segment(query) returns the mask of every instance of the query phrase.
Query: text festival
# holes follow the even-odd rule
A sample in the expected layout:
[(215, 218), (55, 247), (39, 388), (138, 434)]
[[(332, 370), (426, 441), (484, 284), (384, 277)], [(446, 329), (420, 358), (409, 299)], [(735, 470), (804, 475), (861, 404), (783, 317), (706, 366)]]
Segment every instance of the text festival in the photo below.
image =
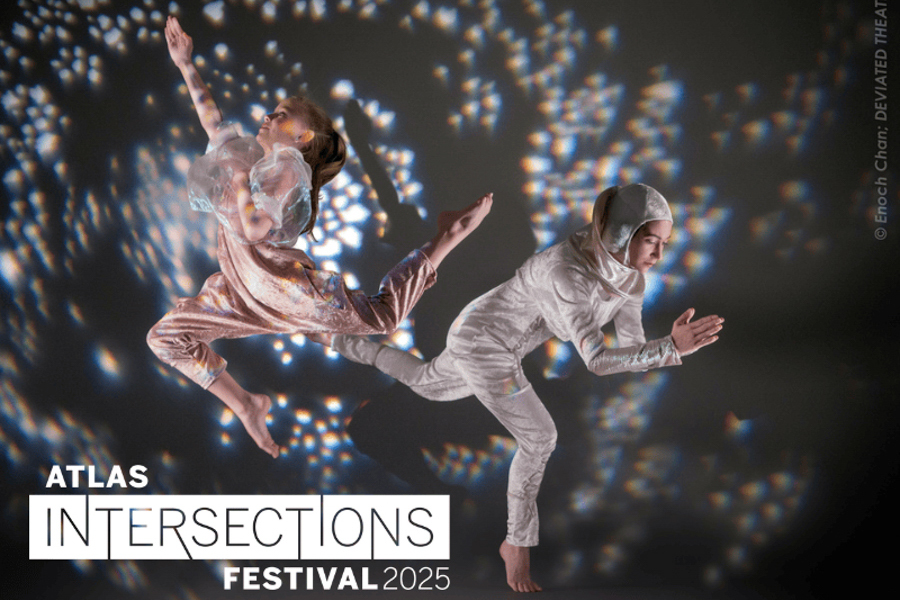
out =
[[(73, 494), (31, 495), (29, 503), (29, 555), (31, 559), (90, 560), (130, 559), (275, 560), (449, 560), (449, 500), (447, 496), (389, 495), (137, 495), (121, 494)], [(128, 481), (117, 465), (106, 481), (97, 481), (92, 468), (68, 466), (71, 487), (144, 487), (147, 483), (144, 466), (131, 467)], [(53, 467), (46, 487), (69, 487), (60, 467)]]

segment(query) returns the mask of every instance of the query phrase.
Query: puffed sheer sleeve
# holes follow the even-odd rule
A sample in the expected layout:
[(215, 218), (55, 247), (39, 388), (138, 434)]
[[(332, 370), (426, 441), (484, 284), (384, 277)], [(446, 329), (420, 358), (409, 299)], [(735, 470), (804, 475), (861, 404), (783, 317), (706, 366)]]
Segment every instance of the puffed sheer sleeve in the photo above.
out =
[(311, 213), (311, 170), (298, 150), (292, 147), (278, 146), (274, 151), (254, 165), (250, 172), (250, 188), (252, 200), (257, 209), (264, 211), (273, 220), (273, 226), (264, 241), (280, 245), (293, 245), (309, 221)]
[(202, 212), (212, 212), (227, 226), (234, 210), (233, 203), (229, 198), (232, 178), (235, 172), (250, 169), (263, 155), (263, 150), (253, 137), (242, 137), (239, 126), (233, 123), (227, 122), (219, 125), (216, 133), (210, 140), (205, 153), (193, 162), (187, 174), (187, 186), (190, 205), (192, 209)]
[[(604, 375), (628, 371), (637, 372), (660, 367), (682, 364), (670, 336), (646, 343), (640, 318), (640, 303), (638, 299), (627, 300), (618, 310), (612, 306), (623, 301), (619, 298), (608, 296), (606, 291), (586, 278), (577, 276), (573, 268), (553, 269), (550, 275), (553, 294), (557, 298), (558, 319), (554, 319), (562, 329), (560, 337), (572, 341), (587, 367), (593, 374)], [(612, 316), (621, 345), (617, 348), (609, 348), (605, 345), (602, 327)], [(609, 308), (613, 308), (613, 315), (609, 314)]]
[(227, 233), (242, 244), (251, 244), (244, 235), (232, 182), (235, 173), (250, 170), (253, 165), (263, 157), (264, 151), (253, 137), (240, 135), (240, 127), (232, 123), (222, 123), (210, 141), (205, 154), (197, 158), (192, 164), (187, 175), (187, 186), (190, 205), (193, 210), (213, 213)]

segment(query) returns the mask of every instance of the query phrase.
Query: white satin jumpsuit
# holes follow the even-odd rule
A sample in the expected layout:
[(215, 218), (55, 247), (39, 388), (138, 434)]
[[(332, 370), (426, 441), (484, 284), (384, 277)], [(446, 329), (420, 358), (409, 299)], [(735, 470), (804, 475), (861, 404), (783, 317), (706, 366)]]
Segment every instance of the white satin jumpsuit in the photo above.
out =
[[(345, 335), (335, 336), (333, 348), (350, 360), (375, 366), (429, 400), (448, 401), (475, 395), (511, 433), (519, 445), (510, 467), (508, 486), (508, 543), (517, 546), (537, 546), (539, 526), (536, 499), (547, 460), (554, 449), (557, 435), (552, 419), (524, 375), (520, 359), (553, 336), (573, 343), (590, 371), (599, 375), (682, 364), (671, 336), (646, 342), (641, 321), (644, 279), (640, 271), (621, 265), (597, 240), (600, 236), (596, 222), (526, 261), (513, 278), (471, 302), (455, 320), (448, 335), (446, 348), (437, 358), (426, 362), (411, 354), (362, 338)], [(664, 199), (650, 187), (664, 206), (664, 211), (657, 205), (647, 207), (623, 234), (625, 246), (641, 224), (655, 218), (672, 219)], [(615, 326), (619, 347), (606, 348), (601, 328), (612, 321)]]

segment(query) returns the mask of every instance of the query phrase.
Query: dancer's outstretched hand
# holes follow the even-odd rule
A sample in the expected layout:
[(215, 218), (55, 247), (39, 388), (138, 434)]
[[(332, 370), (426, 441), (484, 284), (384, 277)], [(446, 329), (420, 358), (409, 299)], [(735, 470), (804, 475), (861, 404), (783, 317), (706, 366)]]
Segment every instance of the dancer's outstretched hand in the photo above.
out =
[(165, 29), (165, 36), (169, 52), (172, 59), (176, 66), (180, 66), (191, 61), (193, 47), (191, 37), (186, 34), (175, 17), (169, 15)]
[(694, 322), (690, 322), (696, 311), (691, 307), (675, 320), (672, 330), (672, 336), (679, 355), (684, 356), (692, 353), (700, 348), (708, 345), (718, 340), (717, 333), (721, 330), (724, 319), (716, 315), (712, 315), (704, 317)]

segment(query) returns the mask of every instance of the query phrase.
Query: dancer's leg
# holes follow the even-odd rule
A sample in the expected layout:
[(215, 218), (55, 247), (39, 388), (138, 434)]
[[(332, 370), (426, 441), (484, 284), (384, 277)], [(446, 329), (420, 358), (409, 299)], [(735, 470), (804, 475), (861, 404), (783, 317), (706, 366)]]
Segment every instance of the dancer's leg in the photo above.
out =
[(409, 387), (419, 395), (429, 400), (442, 401), (456, 400), (472, 395), (472, 391), (456, 369), (455, 365), (446, 351), (431, 361), (425, 361), (407, 352), (360, 337), (344, 335), (335, 335), (332, 342), (332, 348), (343, 356), (355, 362), (371, 365)]
[(232, 410), (242, 423), (248, 433), (261, 449), (276, 459), (279, 454), (279, 447), (274, 441), (267, 428), (266, 418), (271, 406), (271, 399), (263, 394), (252, 394), (244, 390), (225, 370), (207, 389), (221, 400)]
[(218, 397), (238, 416), (248, 433), (261, 449), (275, 458), (280, 451), (267, 430), (266, 417), (272, 402), (266, 395), (248, 393), (225, 371), (226, 361), (208, 346), (211, 341), (224, 337), (241, 337), (269, 332), (252, 315), (242, 313), (240, 303), (233, 302), (226, 279), (221, 272), (209, 277), (197, 298), (184, 298), (151, 329), (147, 337), (148, 345), (160, 359)]
[[(546, 463), (555, 446), (557, 433), (551, 417), (530, 385), (511, 395), (503, 395), (489, 392), (476, 382), (467, 382), (466, 372), (475, 370), (475, 365), (469, 364), (471, 360), (479, 361), (479, 368), (492, 363), (469, 354), (465, 358), (455, 357), (445, 350), (436, 360), (426, 362), (408, 353), (363, 338), (350, 336), (335, 336), (331, 347), (354, 362), (373, 365), (407, 385), (424, 397), (437, 400), (452, 399), (470, 394), (473, 389), (480, 400), (516, 439), (518, 446), (510, 467), (508, 489), (508, 534), (499, 550), (505, 563), (508, 583), (512, 589), (523, 592), (540, 591), (541, 587), (530, 578), (530, 547), (537, 545), (539, 525), (536, 500)], [(510, 381), (523, 379), (518, 372), (509, 376)], [(494, 357), (502, 366), (502, 357)]]
[[(378, 295), (369, 296), (347, 287), (340, 275), (330, 272), (306, 269), (298, 284), (293, 260), (285, 262), (283, 258), (284, 250), (263, 245), (254, 253), (253, 262), (267, 253), (276, 254), (267, 263), (282, 281), (276, 282), (279, 290), (287, 289), (294, 293), (273, 294), (266, 298), (266, 307), (287, 315), (300, 314), (302, 323), (298, 323), (297, 330), (304, 331), (304, 324), (309, 332), (310, 302), (296, 302), (296, 298), (302, 299), (313, 291), (313, 310), (327, 312), (327, 318), (317, 325), (320, 333), (312, 335), (315, 341), (328, 344), (328, 333), (362, 335), (392, 333), (408, 315), (426, 289), (434, 283), (436, 269), (451, 250), (476, 229), (490, 210), (492, 203), (491, 195), (486, 195), (461, 211), (440, 213), (437, 236), (397, 265), (383, 278)], [(254, 298), (243, 298), (250, 306), (258, 301)], [(239, 247), (233, 253), (242, 254)]]
[(480, 392), (476, 393), (479, 399), (498, 419), (516, 439), (518, 447), (510, 466), (508, 486), (508, 534), (499, 551), (506, 565), (507, 581), (511, 588), (517, 591), (540, 591), (540, 586), (531, 580), (529, 547), (538, 545), (539, 523), (536, 500), (546, 464), (556, 444), (557, 432), (551, 417), (530, 385), (513, 395), (501, 396)]
[(511, 545), (508, 541), (504, 540), (501, 545), (499, 551), (505, 565), (508, 585), (515, 591), (520, 592), (527, 592), (542, 591), (540, 585), (533, 581), (530, 576), (530, 548)]

